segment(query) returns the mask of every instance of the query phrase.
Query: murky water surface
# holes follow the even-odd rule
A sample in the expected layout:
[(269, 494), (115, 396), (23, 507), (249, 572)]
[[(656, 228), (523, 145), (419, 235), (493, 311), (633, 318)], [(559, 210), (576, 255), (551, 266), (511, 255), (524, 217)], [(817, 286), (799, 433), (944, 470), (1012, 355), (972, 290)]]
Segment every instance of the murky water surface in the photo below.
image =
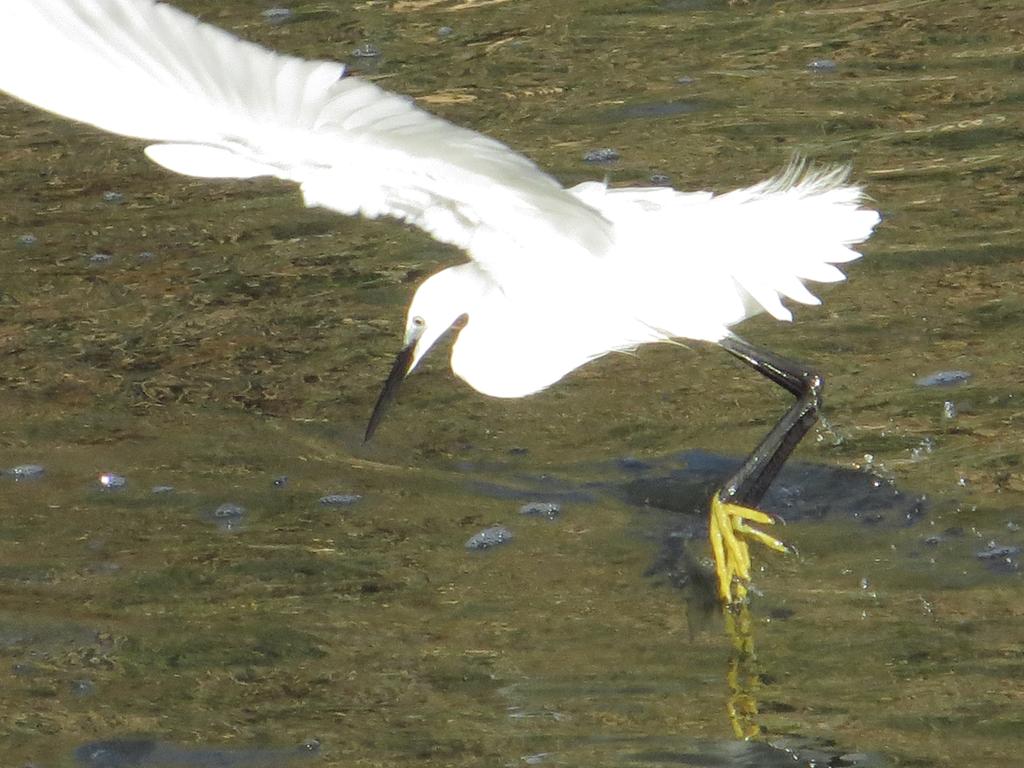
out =
[[(761, 180), (797, 153), (851, 163), (886, 218), (845, 284), (826, 290), (823, 308), (800, 307), (795, 325), (749, 321), (743, 336), (788, 355), (817, 362), (829, 376), (827, 426), (811, 436), (773, 497), (799, 558), (760, 553), (747, 647), (735, 648), (719, 615), (703, 610), (701, 515), (694, 515), (725, 457), (749, 451), (785, 406), (785, 398), (716, 349), (649, 349), (596, 362), (546, 393), (519, 402), (488, 401), (451, 376), (442, 353), (412, 380), (372, 447), (358, 439), (401, 332), (405, 305), (420, 278), (459, 255), (400, 225), (362, 222), (301, 208), (296, 190), (272, 182), (222, 183), (177, 178), (149, 164), (138, 147), (0, 99), (0, 467), (0, 737), (5, 765), (61, 766), (470, 765), (1006, 765), (1018, 762), (1024, 728), (1024, 628), (1018, 553), (1023, 544), (1021, 214), (1024, 63), (1019, 2), (808, 2), (435, 0), (294, 5), (284, 24), (262, 15), (269, 3), (183, 1), (179, 4), (245, 36), (305, 56), (340, 59), (455, 121), (501, 137), (568, 182), (597, 178), (723, 190)], [(481, 552), (466, 549), (467, 539), (498, 524), (513, 538)], [(558, 516), (518, 514), (530, 501), (559, 503)], [(922, 377), (965, 370), (944, 386), (916, 386)], [(594, 166), (584, 153), (614, 148), (619, 160)], [(760, 742), (737, 742), (729, 708), (741, 734), (761, 728)]]

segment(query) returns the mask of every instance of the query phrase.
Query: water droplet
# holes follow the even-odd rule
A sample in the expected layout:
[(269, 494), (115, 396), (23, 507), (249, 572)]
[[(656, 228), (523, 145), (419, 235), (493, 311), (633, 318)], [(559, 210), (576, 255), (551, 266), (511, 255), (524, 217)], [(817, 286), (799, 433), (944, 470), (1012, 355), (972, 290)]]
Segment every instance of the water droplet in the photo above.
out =
[(532, 502), (523, 505), (519, 509), (519, 514), (524, 516), (539, 517), (549, 520), (557, 519), (561, 513), (561, 509), (559, 504), (551, 502)]
[(220, 505), (214, 511), (205, 513), (201, 516), (207, 520), (214, 523), (221, 532), (228, 533), (234, 532), (240, 529), (248, 513), (247, 509), (237, 504), (228, 502)]
[(376, 46), (371, 43), (364, 43), (352, 51), (352, 55), (357, 58), (377, 58), (382, 55), (381, 50)]
[(953, 386), (964, 383), (970, 380), (972, 376), (971, 372), (960, 370), (948, 370), (939, 372), (917, 379), (916, 385), (922, 387), (930, 387)]
[(293, 17), (294, 13), (291, 9), (284, 7), (274, 7), (262, 11), (260, 15), (267, 23), (276, 25), (285, 23)]
[(99, 475), (99, 483), (102, 489), (107, 490), (117, 490), (126, 486), (126, 478), (118, 474), (110, 472), (106, 472)]
[(40, 478), (45, 472), (43, 465), (33, 464), (24, 464), (11, 467), (2, 473), (9, 476), (16, 481)]
[(503, 526), (494, 526), (483, 530), (475, 534), (467, 540), (464, 546), (468, 550), (478, 551), (490, 549), (507, 543), (513, 539), (513, 534), (509, 529)]
[(81, 679), (79, 680), (75, 680), (70, 683), (70, 689), (73, 696), (81, 698), (89, 697), (95, 693), (96, 687), (92, 680), (85, 679)]
[(819, 73), (830, 73), (838, 71), (838, 64), (833, 60), (825, 58), (811, 60), (805, 67), (809, 71)]
[(362, 496), (355, 494), (328, 494), (319, 499), (319, 504), (330, 506), (348, 506), (356, 503), (362, 499)]
[(583, 161), (591, 163), (604, 163), (613, 162), (620, 159), (620, 153), (616, 150), (612, 148), (600, 148), (587, 151), (583, 156)]

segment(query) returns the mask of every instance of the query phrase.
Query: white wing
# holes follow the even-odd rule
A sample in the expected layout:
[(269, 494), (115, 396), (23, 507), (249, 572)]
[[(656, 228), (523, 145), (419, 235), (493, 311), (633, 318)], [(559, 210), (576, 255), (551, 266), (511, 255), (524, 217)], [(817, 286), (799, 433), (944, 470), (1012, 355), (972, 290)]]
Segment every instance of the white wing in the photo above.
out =
[[(410, 101), (354, 77), (345, 77), (343, 64), (284, 56), (239, 39), (167, 5), (149, 0), (3, 0), (0, 10), (0, 90), (45, 109), (119, 134), (158, 142), (145, 150), (154, 161), (172, 170), (194, 176), (243, 178), (268, 175), (300, 183), (306, 204), (369, 217), (390, 216), (409, 222), (440, 240), (459, 246), (499, 276), (503, 255), (511, 250), (552, 259), (551, 239), (561, 242), (561, 251), (600, 255), (610, 245), (610, 225), (601, 215), (571, 195), (526, 158), (494, 140), (421, 111)], [(502, 238), (514, 248), (493, 248)]]
[[(864, 200), (861, 188), (846, 183), (849, 168), (811, 169), (798, 158), (782, 174), (756, 185), (720, 195), (707, 192), (684, 193), (668, 188), (608, 189), (592, 181), (574, 187), (571, 191), (612, 221), (622, 245), (616, 252), (624, 256), (616, 279), (625, 294), (642, 290), (643, 306), (636, 314), (650, 325), (672, 335), (717, 340), (728, 327), (764, 310), (779, 320), (792, 320), (792, 314), (780, 300), (785, 297), (808, 305), (821, 303), (804, 285), (805, 281), (828, 283), (845, 279), (838, 266), (860, 257), (854, 246), (866, 240), (879, 220), (878, 212), (861, 206)], [(630, 284), (636, 274), (645, 276), (643, 286)]]

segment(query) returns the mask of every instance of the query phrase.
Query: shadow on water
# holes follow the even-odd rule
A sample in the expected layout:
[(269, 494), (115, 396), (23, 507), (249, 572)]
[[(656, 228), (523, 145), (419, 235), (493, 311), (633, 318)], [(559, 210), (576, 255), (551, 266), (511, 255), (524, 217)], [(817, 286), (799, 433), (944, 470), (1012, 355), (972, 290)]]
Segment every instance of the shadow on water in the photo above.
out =
[(888, 759), (876, 754), (844, 752), (832, 745), (807, 743), (796, 739), (780, 739), (761, 742), (747, 741), (730, 741), (699, 743), (692, 750), (676, 752), (651, 750), (640, 751), (626, 757), (627, 761), (644, 765), (689, 766), (696, 768), (707, 768), (711, 766), (726, 768), (791, 768), (795, 766), (812, 766), (816, 768), (888, 768), (894, 764)]
[(75, 750), (74, 757), (83, 768), (272, 768), (292, 766), (316, 756), (319, 751), (319, 743), (312, 740), (292, 749), (267, 749), (247, 748), (225, 749), (178, 745), (147, 739), (133, 740), (114, 740), (88, 743)]
[[(698, 450), (691, 450), (663, 457), (625, 458), (608, 462), (567, 468), (562, 472), (550, 468), (538, 476), (516, 474), (507, 466), (488, 464), (485, 471), (491, 477), (513, 474), (507, 485), (483, 480), (469, 480), (469, 488), (498, 498), (528, 500), (541, 496), (550, 501), (589, 502), (611, 495), (632, 506), (675, 512), (692, 517), (693, 537), (707, 533), (706, 513), (711, 495), (741, 466), (742, 460)], [(786, 465), (766, 495), (760, 507), (785, 523), (821, 519), (832, 516), (873, 524), (880, 523), (911, 524), (925, 514), (927, 497), (902, 492), (893, 482), (870, 471), (794, 461)], [(600, 476), (601, 480), (571, 481), (571, 475)], [(473, 475), (473, 465), (461, 464), (458, 471)]]
[[(494, 498), (542, 504), (594, 504), (610, 497), (640, 510), (675, 514), (641, 517), (637, 524), (644, 537), (660, 542), (661, 552), (647, 574), (666, 574), (676, 587), (691, 586), (700, 604), (711, 605), (714, 601), (712, 573), (683, 548), (692, 541), (695, 549), (705, 547), (708, 531), (708, 511), (711, 498), (743, 463), (738, 459), (695, 450), (662, 457), (630, 458), (557, 470), (549, 467), (542, 476), (531, 476), (516, 472), (511, 466), (486, 465), (487, 480), (468, 479), (469, 489)], [(801, 462), (789, 462), (772, 485), (759, 507), (783, 525), (801, 522), (850, 521), (870, 526), (883, 525), (910, 526), (925, 516), (929, 504), (925, 495), (903, 493), (893, 482), (870, 471)], [(471, 479), (476, 473), (471, 465), (461, 464), (458, 471)], [(569, 478), (596, 477), (601, 480), (573, 480)], [(509, 478), (504, 484), (495, 480), (503, 476)], [(777, 529), (775, 533), (785, 539), (785, 532)], [(936, 545), (943, 537), (928, 539)]]

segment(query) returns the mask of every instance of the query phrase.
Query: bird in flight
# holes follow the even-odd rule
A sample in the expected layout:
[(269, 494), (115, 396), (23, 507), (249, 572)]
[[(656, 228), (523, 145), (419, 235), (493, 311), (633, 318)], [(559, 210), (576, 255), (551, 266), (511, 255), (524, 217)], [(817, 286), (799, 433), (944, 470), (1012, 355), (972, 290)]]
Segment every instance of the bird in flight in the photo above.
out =
[(366, 439), (371, 438), (399, 385), (447, 330), (459, 328), (451, 352), (452, 371), (484, 395), (518, 398), (543, 390), (590, 360), (650, 343), (686, 339), (716, 343), (795, 396), (794, 404), (738, 471), (711, 499), (710, 537), (720, 597), (725, 604), (743, 599), (750, 576), (749, 540), (783, 551), (786, 545), (757, 527), (773, 520), (755, 508), (782, 465), (816, 419), (824, 380), (815, 370), (750, 345), (729, 329), (758, 312), (792, 320), (781, 298), (818, 305), (803, 281), (836, 282), (845, 278), (836, 266), (860, 257), (852, 247), (866, 240), (879, 220), (844, 168), (812, 169), (797, 161), (775, 178), (721, 195), (666, 188), (617, 188), (591, 181), (567, 189), (523, 156), (498, 141), (420, 110), (412, 101), (345, 72), (342, 63), (306, 60), (265, 49), (155, 0), (4, 0), (0, 28), (0, 90), (35, 106), (113, 133), (145, 140), (148, 158), (174, 172), (204, 178), (274, 177), (298, 183), (305, 203), (348, 214), (399, 219), (463, 250), (469, 261), (438, 271), (418, 286), (408, 310), (403, 344), (367, 424)]

